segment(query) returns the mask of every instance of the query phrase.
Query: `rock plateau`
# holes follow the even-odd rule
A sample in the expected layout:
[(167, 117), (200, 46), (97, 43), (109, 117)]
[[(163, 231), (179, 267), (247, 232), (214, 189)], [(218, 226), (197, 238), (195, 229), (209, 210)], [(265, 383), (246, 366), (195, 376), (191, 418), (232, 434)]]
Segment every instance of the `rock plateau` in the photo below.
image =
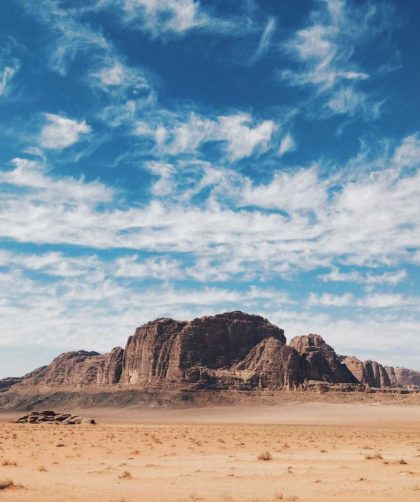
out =
[(188, 321), (179, 321), (167, 318), (161, 318), (141, 326), (129, 337), (125, 348), (116, 347), (110, 353), (100, 354), (96, 352), (80, 351), (61, 354), (48, 365), (19, 378), (0, 380), (0, 389), (3, 399), (0, 404), (8, 402), (5, 397), (23, 393), (35, 395), (40, 392), (55, 392), (57, 397), (65, 389), (75, 391), (85, 389), (94, 389), (98, 392), (111, 388), (127, 390), (131, 388), (151, 389), (158, 394), (168, 389), (186, 389), (192, 392), (200, 390), (240, 390), (250, 391), (260, 389), (293, 390), (304, 390), (317, 385), (332, 386), (339, 390), (392, 389), (417, 389), (420, 385), (420, 373), (402, 368), (385, 367), (375, 361), (363, 361), (351, 356), (340, 356), (317, 334), (294, 337), (287, 346), (284, 331), (260, 316), (236, 311), (212, 316), (207, 316)]

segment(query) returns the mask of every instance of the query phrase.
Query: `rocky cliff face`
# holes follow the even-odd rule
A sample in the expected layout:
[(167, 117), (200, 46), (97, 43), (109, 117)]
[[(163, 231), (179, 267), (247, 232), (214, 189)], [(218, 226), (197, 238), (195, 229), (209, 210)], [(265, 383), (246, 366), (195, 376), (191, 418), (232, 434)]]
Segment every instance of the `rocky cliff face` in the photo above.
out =
[(22, 378), (20, 377), (7, 377), (9, 378), (0, 379), (0, 392), (6, 391), (8, 389), (12, 386), (22, 381)]
[(89, 385), (105, 385), (118, 383), (120, 379), (122, 370), (123, 349), (116, 347), (109, 353), (101, 355), (96, 352), (81, 351), (64, 353), (53, 360), (51, 364), (36, 371), (24, 378), (22, 382), (23, 385), (54, 387), (59, 387), (61, 386), (70, 387), (74, 386), (79, 387)]
[(252, 382), (253, 386), (261, 388), (269, 388), (292, 389), (297, 387), (304, 382), (305, 376), (305, 371), (304, 362), (297, 351), (293, 348), (285, 345), (278, 339), (271, 337), (263, 340), (253, 348), (243, 360), (232, 367), (232, 371), (243, 379)]
[(387, 388), (391, 387), (391, 382), (388, 374), (385, 368), (377, 362), (369, 360), (365, 361), (362, 361), (353, 356), (351, 357), (345, 357), (342, 359), (344, 363), (357, 380), (359, 383), (376, 388)]
[(229, 367), (244, 358), (255, 345), (265, 338), (272, 337), (284, 345), (286, 340), (283, 331), (270, 323), (262, 317), (245, 314), (241, 312), (232, 312), (213, 316), (207, 316), (187, 322), (175, 321), (171, 319), (159, 319), (138, 328), (133, 336), (129, 338), (125, 351), (122, 383), (155, 383), (163, 380), (168, 382), (180, 380), (189, 381), (197, 379), (197, 371), (193, 369), (205, 367), (211, 370)]
[(396, 387), (420, 387), (420, 372), (412, 370), (406, 368), (394, 367), (385, 367), (385, 368), (390, 380), (391, 386)]
[(364, 386), (382, 388), (420, 385), (420, 373), (400, 368), (385, 368), (374, 361), (361, 361), (354, 357), (339, 357), (321, 336), (312, 334), (293, 338), (288, 346), (283, 331), (262, 317), (237, 311), (213, 316), (207, 316), (189, 321), (178, 321), (166, 318), (157, 319), (138, 328), (128, 340), (125, 349), (118, 347), (106, 354), (83, 351), (63, 353), (49, 365), (38, 369), (20, 379), (0, 381), (0, 391), (18, 387), (52, 389), (66, 387), (77, 388), (91, 386), (105, 386), (117, 384), (126, 388), (133, 384), (145, 389), (173, 389), (177, 388), (200, 389), (293, 389), (298, 388), (307, 389), (318, 383), (325, 385), (344, 384), (349, 388), (360, 389)]
[(358, 383), (358, 381), (336, 354), (333, 348), (326, 343), (320, 335), (312, 334), (305, 336), (294, 337), (290, 342), (290, 346), (296, 349), (303, 358), (305, 371), (305, 377), (310, 380), (316, 380), (333, 383)]

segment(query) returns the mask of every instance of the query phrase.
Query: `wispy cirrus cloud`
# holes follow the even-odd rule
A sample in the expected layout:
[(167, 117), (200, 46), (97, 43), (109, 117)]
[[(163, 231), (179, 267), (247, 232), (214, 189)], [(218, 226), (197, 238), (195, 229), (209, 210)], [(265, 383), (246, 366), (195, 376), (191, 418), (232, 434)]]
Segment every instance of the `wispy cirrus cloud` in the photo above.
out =
[(9, 43), (4, 45), (0, 50), (0, 98), (6, 97), (9, 92), (11, 87), (12, 81), (16, 74), (19, 70), (21, 66), (21, 62), (17, 57), (13, 55), (12, 46), (13, 48), (16, 44)]
[(357, 113), (373, 119), (378, 117), (382, 100), (374, 99), (359, 85), (372, 77), (370, 70), (358, 61), (356, 55), (357, 49), (372, 42), (376, 35), (392, 27), (390, 6), (385, 4), (377, 5), (371, 1), (359, 6), (347, 0), (318, 0), (316, 9), (312, 11), (307, 26), (297, 31), (284, 44), (284, 50), (295, 63), (295, 69), (282, 69), (279, 73), (279, 77), (291, 86), (312, 87), (318, 97), (324, 95), (324, 112), (328, 114), (346, 114), (351, 116)]
[(19, 61), (16, 59), (6, 62), (2, 62), (0, 57), (0, 97), (4, 97), (8, 93), (10, 89), (10, 85), (13, 78), (19, 69), (20, 65)]
[(295, 151), (297, 147), (296, 142), (294, 138), (290, 132), (287, 132), (282, 138), (280, 143), (278, 152), (280, 156), (281, 156), (289, 152)]
[(159, 37), (163, 38), (184, 36), (193, 31), (205, 31), (230, 36), (243, 33), (255, 29), (252, 19), (246, 15), (247, 5), (243, 6), (240, 13), (236, 16), (220, 17), (202, 5), (199, 0), (119, 0), (115, 1), (107, 0), (99, 0), (96, 5), (96, 9), (112, 9), (123, 21), (130, 28), (142, 31), (154, 38)]
[(269, 50), (277, 25), (277, 20), (273, 17), (269, 17), (265, 25), (263, 30), (256, 50), (252, 58), (251, 59), (253, 63)]
[(203, 145), (210, 142), (218, 142), (223, 144), (228, 161), (235, 161), (249, 157), (256, 153), (263, 153), (270, 148), (273, 135), (277, 127), (273, 120), (265, 120), (258, 122), (248, 113), (240, 113), (233, 115), (223, 115), (213, 118), (209, 118), (195, 113), (191, 113), (185, 117), (175, 114), (165, 114), (159, 115), (151, 122), (138, 122), (135, 131), (138, 136), (152, 138), (158, 153), (165, 155), (176, 155), (195, 152)]

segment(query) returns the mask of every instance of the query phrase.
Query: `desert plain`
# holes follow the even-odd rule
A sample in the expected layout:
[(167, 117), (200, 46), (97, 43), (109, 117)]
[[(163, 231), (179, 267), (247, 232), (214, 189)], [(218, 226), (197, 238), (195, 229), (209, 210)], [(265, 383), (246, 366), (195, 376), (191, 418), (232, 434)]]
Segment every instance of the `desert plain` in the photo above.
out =
[(11, 424), (20, 413), (0, 413), (0, 500), (14, 501), (165, 502), (211, 502), (338, 501), (358, 502), (420, 501), (420, 405), (376, 402), (348, 403), (291, 402), (276, 405), (144, 410), (130, 409), (99, 409), (83, 410), (83, 414), (95, 417), (97, 425), (68, 426), (49, 424)]

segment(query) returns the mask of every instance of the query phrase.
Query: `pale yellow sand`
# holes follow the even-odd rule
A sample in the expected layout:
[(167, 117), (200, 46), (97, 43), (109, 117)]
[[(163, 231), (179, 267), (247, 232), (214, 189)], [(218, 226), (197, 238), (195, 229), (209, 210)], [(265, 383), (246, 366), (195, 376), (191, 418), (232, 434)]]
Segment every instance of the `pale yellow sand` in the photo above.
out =
[[(0, 490), (0, 500), (39, 501), (139, 502), (196, 501), (265, 501), (288, 500), (328, 502), (333, 501), (420, 501), (420, 406), (398, 406), (378, 404), (348, 404), (302, 403), (277, 406), (144, 411), (128, 410), (84, 410), (83, 414), (93, 415), (100, 423), (95, 426), (18, 425), (5, 422), (12, 416), (1, 415), (0, 432), (0, 480), (11, 479), (19, 487)], [(273, 460), (259, 460), (258, 455), (264, 451), (270, 452)]]

